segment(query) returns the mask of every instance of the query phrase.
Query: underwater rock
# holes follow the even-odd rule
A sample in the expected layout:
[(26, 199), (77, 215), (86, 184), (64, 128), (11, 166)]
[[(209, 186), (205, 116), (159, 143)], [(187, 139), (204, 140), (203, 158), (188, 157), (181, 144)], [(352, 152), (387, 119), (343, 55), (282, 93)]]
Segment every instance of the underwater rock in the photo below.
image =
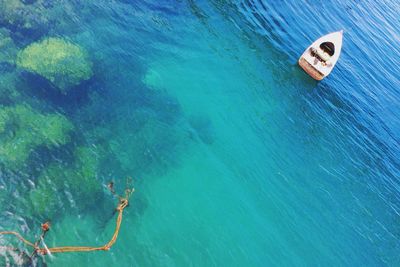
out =
[(0, 266), (15, 267), (43, 267), (47, 266), (44, 262), (42, 258), (43, 257), (37, 257), (33, 260), (27, 251), (19, 250), (11, 251), (13, 250), (3, 250), (0, 254)]
[(33, 150), (39, 146), (44, 146), (51, 147), (66, 144), (69, 140), (69, 132), (73, 129), (73, 125), (63, 116), (59, 114), (43, 114), (26, 105), (18, 105), (11, 107), (0, 107), (0, 162), (11, 168), (21, 166), (26, 161)]
[(145, 75), (142, 80), (145, 85), (151, 88), (155, 89), (164, 87), (162, 76), (154, 69), (148, 69)]
[(87, 80), (92, 76), (92, 64), (86, 50), (79, 46), (63, 39), (50, 37), (41, 41), (33, 43), (18, 53), (17, 60), (17, 65), (25, 69), (40, 75), (44, 77), (51, 82), (65, 94), (68, 90), (68, 89), (81, 83), (82, 81)]
[(196, 133), (197, 135), (203, 143), (207, 144), (211, 144), (214, 142), (215, 136), (215, 131), (212, 124), (211, 120), (208, 117), (199, 115), (194, 115), (189, 117), (188, 121), (190, 125)]

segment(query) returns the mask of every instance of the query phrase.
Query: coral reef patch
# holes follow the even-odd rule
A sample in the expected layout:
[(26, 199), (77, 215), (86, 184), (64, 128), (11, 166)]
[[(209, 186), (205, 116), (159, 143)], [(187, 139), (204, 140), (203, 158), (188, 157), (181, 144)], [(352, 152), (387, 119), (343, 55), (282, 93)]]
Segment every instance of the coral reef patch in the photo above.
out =
[(99, 162), (98, 154), (89, 147), (77, 147), (74, 154), (75, 161), (69, 165), (58, 163), (52, 163), (45, 169), (39, 177), (35, 188), (30, 193), (30, 200), (32, 215), (42, 217), (54, 218), (57, 213), (64, 208), (71, 207), (75, 208), (79, 212), (84, 210), (88, 207), (93, 206), (98, 201), (101, 196), (102, 190), (101, 184), (97, 178), (97, 173)]
[(17, 54), (17, 65), (27, 70), (43, 76), (47, 79), (64, 93), (67, 93), (68, 89), (79, 84), (83, 81), (89, 79), (93, 74), (91, 61), (86, 50), (78, 45), (66, 40), (59, 38), (51, 37), (31, 44)]
[(32, 150), (40, 146), (44, 146), (51, 147), (65, 144), (70, 140), (69, 135), (73, 128), (72, 123), (62, 115), (58, 114), (44, 114), (26, 105), (21, 104), (16, 106), (6, 107), (0, 107), (0, 162), (5, 164), (9, 167), (18, 167), (24, 164), (29, 157)]

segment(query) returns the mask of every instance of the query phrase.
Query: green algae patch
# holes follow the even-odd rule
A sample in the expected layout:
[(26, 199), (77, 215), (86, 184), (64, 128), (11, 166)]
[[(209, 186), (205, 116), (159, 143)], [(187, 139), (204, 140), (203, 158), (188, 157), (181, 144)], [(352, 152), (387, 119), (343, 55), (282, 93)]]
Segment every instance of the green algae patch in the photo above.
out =
[(27, 70), (43, 76), (51, 82), (65, 94), (68, 90), (68, 89), (81, 83), (82, 81), (87, 80), (92, 76), (92, 64), (89, 58), (87, 51), (81, 47), (75, 44), (60, 38), (55, 38), (51, 37), (31, 44), (17, 54), (17, 65)]
[(73, 129), (73, 125), (63, 116), (59, 114), (43, 114), (25, 105), (19, 105), (11, 107), (0, 107), (0, 162), (5, 164), (10, 168), (21, 166), (28, 158), (32, 151), (39, 146), (44, 146), (51, 147), (66, 144), (69, 140), (69, 132)]
[(78, 147), (74, 152), (75, 160), (70, 166), (63, 165), (58, 163), (51, 163), (42, 173), (38, 179), (37, 185), (30, 193), (31, 211), (33, 216), (46, 216), (52, 218), (63, 208), (68, 208), (68, 204), (79, 211), (83, 211), (89, 207), (95, 205), (102, 193), (102, 187), (97, 178), (97, 172), (99, 165), (99, 159), (97, 154), (90, 147)]

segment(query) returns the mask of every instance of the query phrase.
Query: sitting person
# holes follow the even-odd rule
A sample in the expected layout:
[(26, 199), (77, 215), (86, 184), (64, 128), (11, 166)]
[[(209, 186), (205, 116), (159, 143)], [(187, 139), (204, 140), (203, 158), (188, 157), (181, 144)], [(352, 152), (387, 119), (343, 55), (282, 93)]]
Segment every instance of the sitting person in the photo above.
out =
[(311, 46), (310, 51), (311, 56), (315, 57), (313, 64), (316, 65), (317, 65), (320, 61), (323, 66), (330, 67), (332, 66), (332, 63), (330, 62), (331, 56), (320, 48), (316, 48), (312, 47)]
[(316, 51), (317, 55), (324, 61), (326, 62), (330, 60), (331, 56), (320, 48), (317, 48)]

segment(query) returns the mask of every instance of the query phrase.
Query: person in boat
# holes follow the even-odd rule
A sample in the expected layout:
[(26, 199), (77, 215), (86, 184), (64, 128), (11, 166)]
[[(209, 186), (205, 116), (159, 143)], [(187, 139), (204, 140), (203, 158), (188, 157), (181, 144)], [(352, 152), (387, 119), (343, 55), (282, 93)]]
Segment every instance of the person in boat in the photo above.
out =
[(319, 57), (318, 58), (317, 49), (313, 47), (310, 48), (310, 53), (313, 58), (314, 56), (314, 60), (313, 64), (316, 65), (321, 61)]
[(332, 66), (332, 63), (330, 62), (331, 56), (325, 51), (321, 48), (316, 48), (312, 47), (310, 48), (311, 56), (315, 57), (314, 61), (314, 65), (317, 65), (319, 61), (324, 66), (328, 66), (328, 67)]

